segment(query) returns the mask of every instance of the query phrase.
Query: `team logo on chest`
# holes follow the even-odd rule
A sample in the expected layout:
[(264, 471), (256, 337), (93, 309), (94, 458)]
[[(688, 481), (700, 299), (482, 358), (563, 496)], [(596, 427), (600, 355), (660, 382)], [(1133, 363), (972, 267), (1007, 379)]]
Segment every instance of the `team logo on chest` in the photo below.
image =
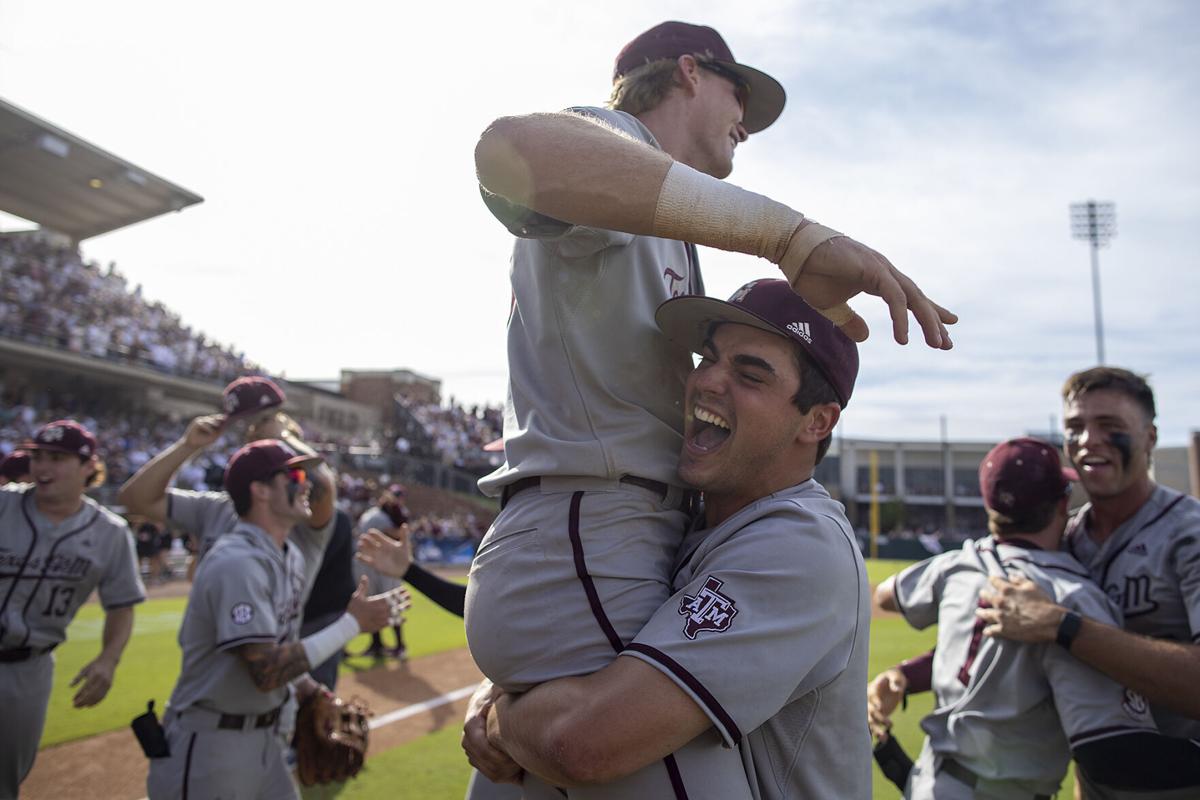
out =
[(698, 633), (702, 631), (722, 632), (728, 629), (738, 612), (734, 600), (720, 592), (723, 582), (710, 575), (700, 591), (694, 596), (685, 596), (679, 608), (679, 615), (686, 617), (683, 631), (688, 639), (695, 639)]
[(235, 624), (240, 625), (248, 624), (253, 618), (254, 614), (254, 610), (250, 603), (241, 602), (233, 606), (230, 612), (231, 618)]

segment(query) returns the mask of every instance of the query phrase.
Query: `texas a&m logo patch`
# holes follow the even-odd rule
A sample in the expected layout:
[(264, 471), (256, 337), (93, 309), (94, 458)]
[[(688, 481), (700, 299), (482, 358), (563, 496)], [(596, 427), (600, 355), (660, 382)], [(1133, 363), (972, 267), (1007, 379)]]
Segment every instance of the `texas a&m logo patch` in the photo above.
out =
[(702, 631), (722, 632), (728, 629), (738, 612), (734, 600), (720, 592), (723, 582), (710, 575), (696, 596), (685, 596), (679, 608), (679, 614), (686, 618), (683, 630), (688, 639), (695, 639), (697, 634)]

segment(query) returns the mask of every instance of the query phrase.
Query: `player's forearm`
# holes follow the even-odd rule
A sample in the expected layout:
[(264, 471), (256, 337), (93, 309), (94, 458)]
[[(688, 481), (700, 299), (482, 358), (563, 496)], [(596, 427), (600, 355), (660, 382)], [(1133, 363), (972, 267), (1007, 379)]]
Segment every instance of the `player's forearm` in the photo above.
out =
[(565, 222), (644, 235), (652, 233), (655, 210), (662, 183), (673, 162), (669, 155), (575, 114), (555, 113), (499, 118), (486, 129), (474, 151), (479, 182), (486, 190), (520, 205)]
[(620, 657), (603, 669), (585, 677), (560, 679), (539, 685), (515, 700), (507, 699), (495, 719), (498, 737), (492, 742), (530, 772), (543, 776), (556, 785), (609, 782), (656, 762), (673, 752), (712, 726), (710, 719), (691, 697), (660, 671), (637, 658)]
[(185, 462), (194, 455), (199, 449), (188, 444), (185, 439), (180, 439), (150, 460), (123, 484), (118, 494), (117, 501), (126, 507), (130, 513), (157, 518), (157, 521), (165, 521), (153, 512), (159, 501), (163, 501), (172, 479)]
[(1170, 641), (1138, 635), (1085, 617), (1070, 647), (1071, 655), (1104, 673), (1122, 685), (1143, 695), (1148, 701), (1193, 719), (1200, 719), (1200, 693), (1195, 688), (1200, 685), (1200, 645)]
[(414, 562), (409, 567), (402, 578), (413, 588), (419, 591), (442, 608), (460, 617), (464, 616), (466, 590), (465, 586), (441, 578), (427, 571)]
[(108, 662), (114, 667), (118, 664), (123, 653), (132, 635), (134, 615), (134, 610), (132, 606), (127, 606), (106, 611), (102, 635), (102, 649), (99, 657)]
[(301, 642), (296, 642), (276, 645), (255, 643), (241, 646), (239, 653), (246, 665), (256, 686), (260, 691), (266, 692), (278, 689), (312, 669)]
[(489, 731), (492, 744), (505, 752), (527, 771), (537, 775), (552, 785), (568, 787), (592, 781), (580, 762), (586, 760), (578, 753), (581, 743), (575, 733), (575, 722), (570, 716), (589, 702), (582, 678), (564, 678), (542, 685), (521, 696), (502, 695), (490, 712)]
[(327, 524), (333, 516), (336, 510), (336, 482), (332, 469), (322, 462), (312, 472), (312, 484), (310, 492), (310, 517), (309, 524), (314, 528), (320, 528)]

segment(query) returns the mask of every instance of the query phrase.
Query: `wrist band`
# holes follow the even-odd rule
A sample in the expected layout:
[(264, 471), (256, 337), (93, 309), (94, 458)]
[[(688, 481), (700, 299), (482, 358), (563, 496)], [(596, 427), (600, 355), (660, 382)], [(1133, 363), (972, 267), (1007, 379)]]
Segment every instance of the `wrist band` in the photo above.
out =
[(1073, 641), (1079, 632), (1082, 624), (1082, 618), (1077, 614), (1070, 611), (1066, 611), (1058, 628), (1056, 636), (1056, 642), (1067, 650), (1069, 650)]

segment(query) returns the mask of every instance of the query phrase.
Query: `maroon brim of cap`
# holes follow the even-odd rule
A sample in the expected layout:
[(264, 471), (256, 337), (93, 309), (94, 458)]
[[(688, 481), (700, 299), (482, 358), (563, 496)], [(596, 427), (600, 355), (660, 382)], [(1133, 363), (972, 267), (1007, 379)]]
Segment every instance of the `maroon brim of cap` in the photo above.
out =
[(761, 71), (743, 64), (718, 59), (719, 64), (738, 75), (745, 82), (749, 92), (744, 111), (743, 125), (749, 134), (757, 133), (767, 128), (779, 118), (786, 103), (786, 93), (783, 87), (776, 79)]
[(283, 403), (272, 403), (265, 405), (260, 405), (230, 413), (223, 410), (220, 412), (225, 414), (226, 419), (226, 423), (243, 419), (269, 410), (282, 408)]
[[(665, 301), (659, 306), (655, 315), (656, 322), (668, 339), (687, 348), (693, 353), (700, 353), (713, 322), (724, 322), (742, 324), (776, 335), (803, 348), (803, 343), (785, 334), (776, 325), (753, 313), (716, 298), (693, 295), (685, 295)], [(813, 364), (833, 386), (837, 385), (836, 380), (828, 374), (816, 358), (809, 358)], [(848, 398), (840, 398), (844, 408), (848, 403)]]
[(298, 467), (304, 467), (319, 464), (323, 462), (324, 458), (318, 455), (299, 455), (288, 460), (285, 465), (289, 468)]
[(35, 441), (30, 440), (21, 444), (18, 449), (28, 451), (40, 450), (42, 451), (59, 452), (74, 455), (79, 455), (78, 449), (52, 444), (39, 443)]

